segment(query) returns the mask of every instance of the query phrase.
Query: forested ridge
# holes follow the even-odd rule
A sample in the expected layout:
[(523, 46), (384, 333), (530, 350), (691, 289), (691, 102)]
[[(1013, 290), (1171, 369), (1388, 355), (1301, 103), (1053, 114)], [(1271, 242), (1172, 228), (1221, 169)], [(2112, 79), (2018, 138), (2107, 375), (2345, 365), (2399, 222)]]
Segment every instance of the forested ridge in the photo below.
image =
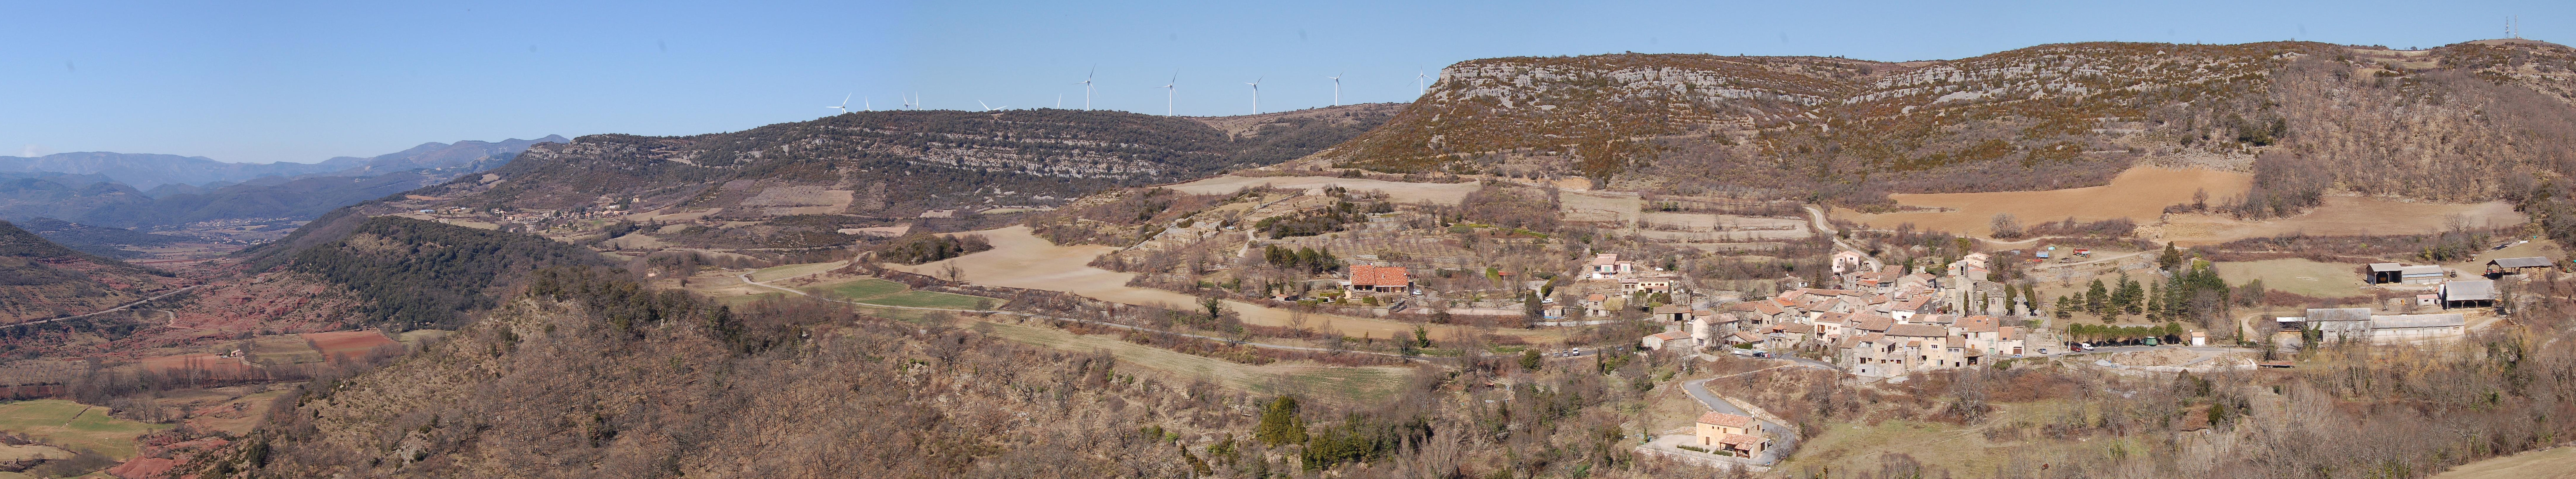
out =
[(359, 308), (362, 326), (382, 326), (400, 330), (427, 328), (455, 328), (465, 323), (467, 313), (495, 306), (501, 287), (529, 271), (552, 265), (590, 265), (607, 263), (597, 252), (535, 236), (491, 231), (394, 216), (367, 218), (344, 236), (294, 253), (287, 269), (310, 274), (347, 287), (367, 301)]

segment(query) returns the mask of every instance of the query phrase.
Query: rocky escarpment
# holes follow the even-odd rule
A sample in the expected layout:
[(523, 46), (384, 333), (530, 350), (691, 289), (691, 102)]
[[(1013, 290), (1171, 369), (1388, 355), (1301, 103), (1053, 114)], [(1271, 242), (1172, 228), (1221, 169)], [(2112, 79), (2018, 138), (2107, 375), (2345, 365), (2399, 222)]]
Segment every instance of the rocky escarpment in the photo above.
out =
[[(1463, 62), (1444, 70), (1440, 83), (1385, 127), (1317, 155), (1315, 163), (1392, 172), (1484, 173), (1538, 179), (1585, 177), (1620, 188), (1688, 194), (1725, 190), (1731, 195), (1882, 203), (1886, 194), (2047, 189), (2099, 185), (2121, 170), (2142, 163), (2272, 172), (2262, 184), (2297, 185), (2302, 191), (2269, 196), (2309, 198), (2325, 188), (2453, 201), (2497, 197), (2517, 188), (2494, 179), (2542, 174), (2562, 156), (2532, 145), (2553, 144), (2576, 84), (2568, 47), (2526, 40), (2491, 40), (2416, 51), (2292, 41), (2226, 45), (2097, 42), (2044, 45), (1955, 60), (1884, 63), (1833, 58), (1623, 54), (1564, 58), (1503, 58)], [(2439, 185), (2410, 183), (2386, 172), (2444, 170)], [(2280, 157), (2271, 168), (2255, 164), (2266, 155)]]

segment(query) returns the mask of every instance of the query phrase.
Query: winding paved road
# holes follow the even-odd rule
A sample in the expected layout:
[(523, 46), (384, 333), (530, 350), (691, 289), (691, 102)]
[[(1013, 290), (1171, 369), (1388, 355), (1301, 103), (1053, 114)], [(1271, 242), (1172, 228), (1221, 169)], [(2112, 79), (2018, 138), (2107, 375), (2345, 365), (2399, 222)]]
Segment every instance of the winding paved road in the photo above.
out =
[(1802, 362), (1794, 361), (1790, 364), (1744, 372), (1687, 381), (1681, 384), (1684, 390), (1711, 410), (1722, 413), (1753, 417), (1770, 436), (1777, 439), (1770, 448), (1766, 448), (1760, 456), (1754, 459), (1760, 464), (1767, 465), (1777, 463), (1779, 451), (1794, 449), (1798, 439), (1793, 430), (1761, 418), (1741, 409), (1707, 390), (1704, 384), (1709, 381), (1786, 368), (1808, 368), (1832, 370), (1833, 368), (1819, 365), (1811, 360)]
[(1838, 247), (1846, 251), (1867, 254), (1862, 250), (1851, 246), (1838, 234), (1839, 230), (1830, 225), (1823, 210), (1812, 205), (1802, 207), (1810, 214), (1810, 219), (1816, 232), (1832, 241)]
[(0, 327), (6, 327), (39, 324), (81, 318), (129, 309), (140, 304), (161, 299), (205, 286), (201, 284), (183, 288), (147, 298), (127, 303), (113, 308), (85, 314), (2, 325)]

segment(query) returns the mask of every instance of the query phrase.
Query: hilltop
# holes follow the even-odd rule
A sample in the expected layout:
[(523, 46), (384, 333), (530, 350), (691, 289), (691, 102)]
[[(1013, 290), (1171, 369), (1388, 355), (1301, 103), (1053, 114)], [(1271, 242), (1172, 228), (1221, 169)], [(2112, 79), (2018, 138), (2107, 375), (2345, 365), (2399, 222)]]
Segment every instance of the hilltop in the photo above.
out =
[[(1015, 110), (997, 112), (907, 111), (857, 112), (736, 132), (679, 137), (593, 135), (531, 148), (507, 166), (363, 207), (371, 215), (451, 209), (516, 228), (552, 228), (573, 220), (610, 220), (658, 225), (659, 229), (617, 242), (618, 247), (676, 244), (704, 247), (804, 247), (844, 243), (854, 238), (841, 230), (932, 221), (974, 223), (978, 214), (1052, 208), (1088, 194), (1115, 188), (1173, 182), (1293, 159), (1345, 140), (1379, 124), (1391, 108), (1380, 103), (1238, 117), (1184, 118), (1109, 111)], [(598, 224), (581, 224), (571, 231), (589, 231)]]
[[(1317, 155), (1306, 166), (1350, 167), (1385, 172), (1447, 172), (1533, 178), (1589, 178), (1624, 189), (1689, 194), (1717, 190), (1762, 197), (1884, 203), (1886, 194), (2050, 189), (2101, 184), (2132, 165), (2172, 165), (2255, 171), (2255, 157), (2278, 156), (2275, 176), (2300, 171), (2334, 172), (2332, 179), (2266, 181), (2302, 190), (2321, 180), (2365, 192), (2450, 200), (2503, 195), (2509, 188), (2492, 182), (2440, 188), (2387, 173), (2418, 167), (2453, 170), (2431, 181), (2468, 181), (2555, 168), (2557, 152), (2524, 146), (2558, 139), (2576, 76), (2568, 69), (2576, 51), (2553, 43), (2469, 42), (2416, 52), (2295, 41), (2223, 45), (2135, 43), (2081, 43), (2046, 45), (1963, 59), (1893, 63), (1832, 58), (1641, 54), (1473, 60), (1450, 66), (1426, 95), (1379, 129)], [(2462, 146), (2449, 151), (2406, 147), (2449, 142)]]

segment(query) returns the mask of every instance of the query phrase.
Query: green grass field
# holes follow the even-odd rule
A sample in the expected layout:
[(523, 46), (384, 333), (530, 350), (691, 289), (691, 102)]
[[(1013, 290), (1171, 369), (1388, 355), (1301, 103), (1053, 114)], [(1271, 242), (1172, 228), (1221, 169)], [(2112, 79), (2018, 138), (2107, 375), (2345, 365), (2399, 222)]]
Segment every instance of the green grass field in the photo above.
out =
[(867, 278), (823, 287), (813, 288), (809, 292), (821, 293), (840, 297), (841, 299), (854, 300), (869, 299), (896, 294), (907, 290), (903, 284), (887, 280), (874, 278)]
[(1001, 299), (928, 291), (909, 291), (903, 284), (876, 278), (865, 278), (847, 282), (806, 288), (808, 292), (843, 300), (861, 303), (894, 306), (960, 309), (983, 309), (1001, 304)]
[(785, 278), (809, 275), (840, 268), (847, 265), (847, 261), (836, 261), (838, 262), (797, 264), (765, 268), (750, 273), (751, 278), (757, 281), (770, 281)]
[(112, 418), (106, 408), (86, 405), (64, 400), (47, 399), (15, 402), (0, 404), (0, 430), (30, 437), (40, 441), (74, 450), (91, 450), (121, 461), (132, 458), (138, 451), (132, 439), (145, 433), (171, 427)]
[(957, 309), (986, 309), (987, 304), (998, 305), (1001, 301), (993, 298), (926, 291), (910, 291), (901, 294), (865, 300), (861, 300), (862, 303), (900, 306)]

